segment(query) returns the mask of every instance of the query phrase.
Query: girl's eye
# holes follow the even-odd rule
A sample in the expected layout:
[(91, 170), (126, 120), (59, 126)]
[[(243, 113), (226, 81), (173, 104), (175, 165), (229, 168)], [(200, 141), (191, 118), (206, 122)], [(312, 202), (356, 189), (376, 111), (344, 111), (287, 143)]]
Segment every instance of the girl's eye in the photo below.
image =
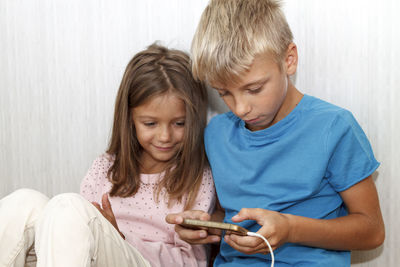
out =
[(156, 123), (154, 122), (144, 122), (143, 124), (148, 127), (154, 126)]
[(185, 125), (185, 121), (179, 121), (175, 123), (177, 126), (182, 127)]

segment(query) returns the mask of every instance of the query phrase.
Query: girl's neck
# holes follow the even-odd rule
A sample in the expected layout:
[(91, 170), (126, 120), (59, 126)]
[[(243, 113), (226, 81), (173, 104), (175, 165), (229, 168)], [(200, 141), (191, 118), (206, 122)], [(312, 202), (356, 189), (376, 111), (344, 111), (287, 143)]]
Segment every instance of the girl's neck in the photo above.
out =
[(140, 172), (143, 174), (155, 174), (163, 172), (166, 168), (167, 166), (167, 162), (163, 163), (165, 162), (159, 163), (161, 162), (147, 162), (142, 164), (141, 163)]

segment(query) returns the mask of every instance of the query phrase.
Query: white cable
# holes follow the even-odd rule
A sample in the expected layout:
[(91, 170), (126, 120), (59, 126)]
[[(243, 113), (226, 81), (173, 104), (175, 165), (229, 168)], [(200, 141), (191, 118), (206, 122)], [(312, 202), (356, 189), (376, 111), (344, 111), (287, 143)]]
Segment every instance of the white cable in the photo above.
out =
[(271, 267), (274, 267), (274, 254), (272, 249), (267, 239), (263, 236), (257, 233), (251, 232), (247, 232), (247, 235), (250, 236), (255, 236), (261, 238), (267, 245), (269, 249), (271, 256)]

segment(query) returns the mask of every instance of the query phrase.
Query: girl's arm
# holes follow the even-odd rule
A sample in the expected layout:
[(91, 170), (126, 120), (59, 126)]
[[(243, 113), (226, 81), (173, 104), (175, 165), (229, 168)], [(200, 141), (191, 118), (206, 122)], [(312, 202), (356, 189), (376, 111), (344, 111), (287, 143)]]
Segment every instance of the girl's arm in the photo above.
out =
[(223, 221), (224, 215), (224, 211), (221, 207), (217, 199), (216, 207), (214, 211), (211, 215), (203, 211), (197, 210), (188, 210), (180, 213), (174, 214), (168, 214), (166, 217), (166, 222), (171, 224), (175, 224), (175, 230), (181, 239), (189, 243), (194, 244), (205, 244), (219, 242), (221, 233), (217, 232), (210, 233), (205, 230), (194, 230), (190, 229), (180, 226), (184, 218), (205, 220), (206, 221)]
[(124, 240), (125, 238), (125, 237), (119, 229), (117, 222), (112, 209), (111, 204), (108, 197), (108, 194), (103, 194), (102, 199), (102, 203), (101, 207), (100, 204), (96, 202), (92, 202), (92, 203), (99, 211), (114, 227), (119, 233)]
[(84, 178), (81, 183), (80, 190), (80, 194), (86, 199), (94, 205), (100, 212), (116, 229), (120, 233), (121, 237), (125, 239), (124, 235), (120, 232), (107, 193), (102, 193), (110, 190), (106, 187), (111, 187), (108, 181), (107, 175), (108, 171), (112, 164), (112, 162), (109, 155), (104, 154), (95, 159), (91, 167)]
[[(378, 196), (375, 185), (371, 177), (368, 177), (340, 194), (348, 210), (348, 215), (333, 219), (326, 220), (309, 218), (259, 209), (243, 209), (231, 220), (235, 222), (246, 220), (256, 220), (262, 227), (258, 232), (267, 238), (274, 249), (287, 242), (302, 244), (308, 246), (317, 247), (335, 250), (363, 250), (376, 248), (383, 243), (385, 236), (384, 224), (379, 204)], [(266, 253), (267, 249), (262, 240), (254, 237), (241, 237), (234, 235), (226, 236), (226, 242), (234, 248), (244, 253), (250, 254), (259, 253)]]

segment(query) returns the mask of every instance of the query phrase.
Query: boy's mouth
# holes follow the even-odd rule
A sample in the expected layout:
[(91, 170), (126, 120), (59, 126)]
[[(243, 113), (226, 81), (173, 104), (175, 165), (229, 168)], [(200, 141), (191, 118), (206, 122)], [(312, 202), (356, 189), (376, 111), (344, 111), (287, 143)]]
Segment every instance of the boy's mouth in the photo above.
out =
[(259, 122), (260, 120), (260, 118), (258, 117), (253, 119), (247, 120), (245, 120), (245, 123), (248, 124), (255, 124)]

